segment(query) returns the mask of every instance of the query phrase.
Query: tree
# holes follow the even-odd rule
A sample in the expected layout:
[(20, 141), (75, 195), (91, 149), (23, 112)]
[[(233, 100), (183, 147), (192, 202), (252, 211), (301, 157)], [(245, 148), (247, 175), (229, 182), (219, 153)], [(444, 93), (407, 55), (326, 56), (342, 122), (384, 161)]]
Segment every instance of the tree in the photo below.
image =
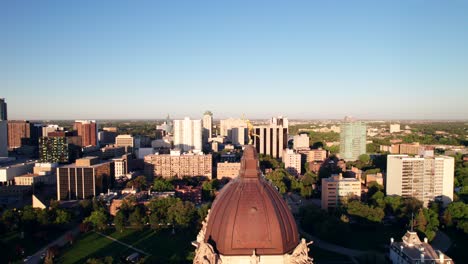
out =
[(417, 230), (423, 233), (426, 231), (426, 227), (428, 223), (422, 209), (420, 209), (416, 217), (414, 225), (416, 229)]
[(93, 211), (89, 217), (85, 218), (84, 222), (92, 224), (94, 227), (95, 228), (99, 230), (105, 230), (107, 227), (108, 218), (107, 214), (103, 211), (101, 210), (97, 210), (99, 211)]
[(134, 211), (130, 214), (129, 218), (129, 222), (132, 227), (138, 230), (142, 230), (144, 227), (145, 222), (146, 224), (146, 218), (142, 211), (140, 207), (136, 207)]
[(368, 220), (372, 222), (381, 222), (383, 218), (385, 215), (383, 209), (378, 207), (369, 206), (360, 202), (361, 201), (352, 201), (347, 204), (347, 211), (349, 215), (357, 216)]
[(358, 158), (359, 161), (365, 164), (368, 164), (370, 160), (370, 156), (366, 154), (361, 154)]
[(195, 208), (193, 204), (189, 202), (184, 202), (179, 200), (175, 204), (170, 207), (169, 208), (167, 214), (168, 216), (168, 220), (172, 223), (177, 227), (185, 228), (189, 226), (189, 225), (193, 220), (196, 212)]
[(70, 222), (71, 221), (71, 217), (70, 213), (64, 210), (58, 209), (56, 211), (56, 217), (54, 223), (57, 224), (66, 224)]
[(125, 229), (126, 223), (126, 219), (125, 215), (122, 211), (118, 211), (115, 217), (113, 222), (117, 231), (121, 232)]
[(133, 187), (139, 189), (146, 189), (148, 184), (147, 185), (147, 181), (145, 177), (146, 176), (138, 176), (138, 177), (133, 180), (132, 180), (127, 183), (127, 187)]
[(169, 182), (161, 178), (158, 178), (154, 180), (153, 185), (153, 190), (159, 192), (169, 191), (173, 191), (174, 190), (174, 186)]

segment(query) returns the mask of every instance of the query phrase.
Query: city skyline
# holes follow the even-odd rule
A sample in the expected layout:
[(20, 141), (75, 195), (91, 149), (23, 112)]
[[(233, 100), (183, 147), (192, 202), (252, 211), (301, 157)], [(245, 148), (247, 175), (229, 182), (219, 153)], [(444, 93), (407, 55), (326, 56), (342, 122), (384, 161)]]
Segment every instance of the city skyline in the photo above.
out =
[(390, 2), (356, 1), (352, 3), (298, 1), (293, 3), (210, 2), (157, 3), (144, 1), (132, 4), (114, 1), (67, 3), (54, 0), (38, 3), (4, 2), (0, 4), (0, 31), (6, 41), (0, 42), (0, 97), (5, 97), (9, 108), (9, 120), (98, 119), (147, 119), (162, 118), (168, 113), (177, 118), (201, 118), (205, 110), (213, 110), (215, 119), (241, 116), (245, 112), (251, 119), (264, 119), (280, 114), (292, 119), (340, 119), (347, 114), (362, 119), (467, 119), (468, 106), (463, 100), (468, 97), (468, 19), (465, 15), (468, 3), (460, 1), (394, 1)]

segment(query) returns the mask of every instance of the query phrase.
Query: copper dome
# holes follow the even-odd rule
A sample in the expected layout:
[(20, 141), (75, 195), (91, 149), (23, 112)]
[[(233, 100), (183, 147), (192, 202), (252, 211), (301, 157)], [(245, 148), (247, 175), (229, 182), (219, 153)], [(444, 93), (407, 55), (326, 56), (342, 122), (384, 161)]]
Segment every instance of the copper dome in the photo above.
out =
[(250, 145), (245, 148), (241, 164), (240, 175), (225, 186), (215, 200), (210, 213), (206, 229), (205, 242), (210, 243), (221, 255), (251, 255), (254, 249), (257, 255), (280, 255), (291, 252), (299, 243), (299, 237), (294, 219), (288, 207), (277, 191), (261, 174), (258, 164), (258, 156), (255, 149)]

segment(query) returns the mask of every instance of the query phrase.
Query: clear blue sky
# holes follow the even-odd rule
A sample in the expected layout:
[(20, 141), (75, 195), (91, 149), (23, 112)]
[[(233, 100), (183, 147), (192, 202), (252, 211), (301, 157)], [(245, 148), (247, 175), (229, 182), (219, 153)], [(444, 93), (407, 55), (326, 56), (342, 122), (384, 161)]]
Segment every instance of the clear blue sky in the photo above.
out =
[(143, 118), (162, 118), (168, 113), (175, 117), (189, 116), (199, 118), (205, 110), (213, 110), (215, 118), (236, 117), (244, 113), (251, 118), (265, 118), (280, 114), (293, 118), (340, 118), (348, 114), (360, 118), (386, 118), (468, 119), (468, 1), (457, 0), (347, 1), (224, 1), (141, 1), (41, 1), (5, 0), (0, 2), (0, 96), (7, 99), (10, 119)]

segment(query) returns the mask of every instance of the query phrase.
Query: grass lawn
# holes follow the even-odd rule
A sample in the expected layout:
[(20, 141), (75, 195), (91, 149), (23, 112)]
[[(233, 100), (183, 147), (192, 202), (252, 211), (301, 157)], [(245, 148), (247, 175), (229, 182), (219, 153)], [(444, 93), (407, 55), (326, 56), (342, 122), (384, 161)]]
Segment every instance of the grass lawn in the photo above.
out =
[(313, 244), (308, 247), (310, 248), (309, 255), (313, 259), (313, 263), (315, 264), (328, 263), (352, 263), (350, 259), (346, 256), (342, 255), (332, 252), (321, 249), (317, 247)]
[[(195, 249), (190, 242), (196, 238), (195, 231), (187, 230), (176, 231), (176, 235), (172, 235), (171, 230), (164, 230), (156, 233), (149, 229), (145, 229), (141, 231), (128, 229), (123, 232), (106, 232), (106, 234), (152, 255), (146, 258), (146, 263), (190, 263)], [(78, 238), (74, 245), (66, 249), (61, 255), (59, 259), (59, 263), (85, 263), (88, 258), (99, 258), (107, 256), (111, 256), (116, 260), (124, 258), (134, 252), (134, 251), (121, 244), (112, 241), (93, 232), (90, 232)]]

